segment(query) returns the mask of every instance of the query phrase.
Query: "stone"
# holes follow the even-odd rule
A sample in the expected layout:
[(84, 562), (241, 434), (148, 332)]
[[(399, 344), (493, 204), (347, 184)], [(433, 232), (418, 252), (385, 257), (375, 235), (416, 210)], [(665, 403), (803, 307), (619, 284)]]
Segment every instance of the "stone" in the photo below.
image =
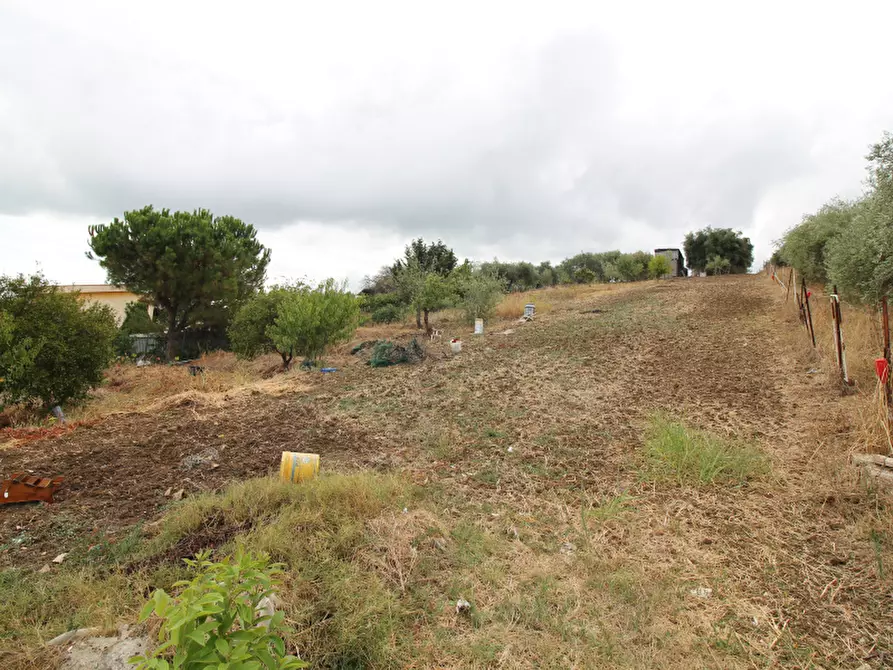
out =
[(470, 612), (471, 608), (470, 602), (461, 598), (457, 600), (456, 607), (456, 614), (466, 614)]
[(179, 501), (183, 499), (185, 493), (185, 489), (179, 489), (179, 490), (172, 494), (172, 500), (177, 501)]
[(44, 574), (48, 573), (52, 570), (51, 569), (49, 564), (45, 564), (38, 572), (40, 574)]
[(146, 637), (92, 637), (76, 641), (69, 650), (67, 657), (60, 666), (60, 670), (131, 670), (134, 666), (129, 663), (129, 658), (146, 653), (148, 646), (148, 641)]
[(210, 447), (195, 454), (191, 454), (182, 459), (180, 465), (180, 469), (189, 470), (197, 468), (201, 466), (208, 465), (219, 459), (219, 452), (215, 447)]
[(53, 563), (60, 564), (64, 561), (68, 554), (67, 552), (57, 555), (52, 561)]

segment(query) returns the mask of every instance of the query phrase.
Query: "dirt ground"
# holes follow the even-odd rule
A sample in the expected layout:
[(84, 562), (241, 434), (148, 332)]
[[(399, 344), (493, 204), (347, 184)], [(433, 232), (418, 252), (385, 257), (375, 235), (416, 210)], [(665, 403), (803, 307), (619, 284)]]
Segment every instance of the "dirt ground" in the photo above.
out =
[[(580, 294), (558, 301), (531, 323), (494, 322), (480, 338), (446, 325), (443, 342), (425, 344), (438, 352), (419, 365), (372, 369), (344, 350), (332, 359), (336, 374), (292, 372), (274, 391), (185, 395), (154, 411), (116, 414), (51, 437), (0, 447), (0, 475), (22, 470), (67, 478), (53, 506), (0, 507), (0, 565), (37, 568), (81, 538), (121, 538), (136, 524), (152, 524), (172, 503), (171, 493), (183, 488), (186, 497), (276, 470), (282, 450), (319, 453), (324, 471), (370, 469), (402, 473), (414, 482), (442, 490), (449, 514), (470, 516), (495, 533), (527, 527), (538, 552), (556, 554), (559, 547), (580, 545), (578, 520), (585, 510), (620, 496), (631, 501), (622, 523), (605, 525), (586, 550), (642, 579), (668, 585), (674, 604), (622, 642), (637, 647), (628, 666), (658, 667), (666, 640), (679, 648), (664, 660), (667, 667), (855, 667), (893, 662), (893, 590), (885, 568), (893, 543), (886, 497), (863, 483), (846, 462), (849, 453), (873, 448), (857, 442), (852, 398), (842, 397), (805, 347), (794, 310), (782, 304), (783, 294), (763, 276), (664, 281)], [(745, 486), (703, 488), (656, 484), (641, 477), (642, 431), (653, 412), (664, 411), (702, 429), (756, 443), (771, 459), (771, 476)], [(447, 355), (448, 338), (463, 332), (462, 354)], [(538, 667), (535, 657), (503, 663), (507, 667)], [(397, 330), (379, 329), (358, 335), (358, 341)], [(688, 595), (698, 586), (712, 589), (709, 598)], [(479, 602), (500, 597), (480, 585)], [(483, 633), (457, 631), (473, 642)], [(567, 660), (553, 667), (586, 667)], [(205, 461), (190, 466), (189, 457), (199, 454)]]

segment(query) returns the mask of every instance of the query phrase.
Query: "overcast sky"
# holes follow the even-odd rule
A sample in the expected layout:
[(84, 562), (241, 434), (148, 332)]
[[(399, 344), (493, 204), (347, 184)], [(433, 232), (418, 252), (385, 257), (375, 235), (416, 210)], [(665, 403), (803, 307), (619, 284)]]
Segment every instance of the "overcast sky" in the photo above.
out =
[(443, 238), (461, 258), (556, 261), (580, 251), (680, 246), (686, 231), (707, 225), (740, 228), (754, 241), (759, 262), (784, 230), (834, 195), (853, 196), (861, 192), (867, 146), (893, 125), (889, 38), (893, 2), (584, 2), (326, 2), (0, 1), (0, 273), (30, 272), (39, 266), (53, 281), (87, 283), (105, 280), (98, 263), (86, 259), (87, 227), (147, 204), (176, 209), (206, 208), (253, 223), (273, 253), (269, 279), (347, 277), (354, 284), (397, 256), (412, 237)]

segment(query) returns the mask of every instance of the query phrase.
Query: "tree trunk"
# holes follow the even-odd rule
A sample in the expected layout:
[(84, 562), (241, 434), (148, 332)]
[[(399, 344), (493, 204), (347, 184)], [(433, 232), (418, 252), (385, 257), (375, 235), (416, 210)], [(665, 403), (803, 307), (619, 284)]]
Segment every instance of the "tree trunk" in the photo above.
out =
[(424, 309), (424, 328), (426, 332), (426, 333), (430, 333), (431, 331), (429, 324), (429, 311), (428, 309)]
[(169, 317), (169, 323), (167, 332), (166, 355), (168, 362), (173, 361), (176, 356), (176, 343), (175, 339), (177, 331), (176, 326), (176, 313), (172, 310)]
[[(417, 308), (416, 311), (416, 317), (417, 327), (418, 329), (422, 329), (421, 313), (421, 308)], [(425, 311), (426, 315), (426, 320), (427, 318), (427, 310)]]
[(282, 359), (283, 364), (282, 366), (284, 371), (288, 370), (293, 357), (293, 355), (291, 352), (285, 353), (287, 352), (279, 352)]

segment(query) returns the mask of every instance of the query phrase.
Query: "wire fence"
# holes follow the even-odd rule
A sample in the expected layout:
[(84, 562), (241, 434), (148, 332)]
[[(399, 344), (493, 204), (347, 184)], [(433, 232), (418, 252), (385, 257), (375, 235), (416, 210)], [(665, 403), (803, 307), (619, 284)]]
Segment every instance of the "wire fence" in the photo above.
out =
[[(866, 390), (873, 384), (877, 391), (878, 413), (887, 448), (893, 453), (891, 410), (893, 406), (893, 384), (889, 309), (886, 296), (877, 310), (873, 310), (857, 305), (846, 305), (841, 299), (836, 286), (832, 286), (830, 293), (815, 296), (804, 279), (793, 268), (768, 265), (765, 272), (784, 292), (784, 303), (789, 304), (792, 296), (806, 339), (807, 346), (816, 351), (816, 355), (831, 362), (841, 393), (853, 393), (860, 386)], [(856, 347), (856, 358), (848, 357), (848, 338)], [(853, 332), (847, 336), (844, 328), (845, 322)], [(827, 308), (820, 304), (827, 300)], [(858, 369), (858, 375), (853, 374), (853, 369)]]

